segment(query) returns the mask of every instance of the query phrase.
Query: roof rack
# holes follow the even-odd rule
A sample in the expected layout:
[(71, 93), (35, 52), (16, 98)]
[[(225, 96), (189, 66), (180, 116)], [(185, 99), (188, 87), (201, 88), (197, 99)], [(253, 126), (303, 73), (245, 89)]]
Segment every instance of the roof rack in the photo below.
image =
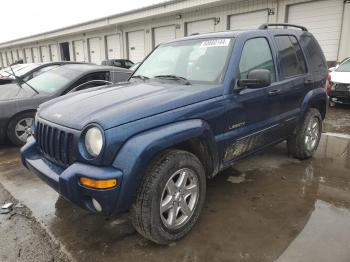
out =
[(257, 28), (260, 29), (265, 29), (265, 30), (269, 28), (271, 26), (282, 26), (286, 28), (287, 27), (293, 27), (301, 29), (302, 31), (306, 31), (306, 32), (308, 31), (306, 27), (292, 24), (286, 23), (265, 23), (261, 25)]

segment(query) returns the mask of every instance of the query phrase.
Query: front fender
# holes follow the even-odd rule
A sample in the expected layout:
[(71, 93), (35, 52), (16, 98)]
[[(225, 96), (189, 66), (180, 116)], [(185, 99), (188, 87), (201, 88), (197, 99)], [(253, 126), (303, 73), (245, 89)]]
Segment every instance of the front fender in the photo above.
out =
[(326, 111), (327, 111), (328, 107), (328, 96), (326, 92), (325, 88), (317, 88), (309, 91), (305, 96), (301, 104), (301, 109), (300, 120), (302, 121), (304, 118), (306, 113), (311, 106), (320, 103), (324, 103)]
[(156, 155), (166, 149), (193, 138), (197, 138), (205, 142), (213, 159), (212, 160), (215, 164), (215, 169), (218, 169), (219, 163), (217, 149), (214, 136), (208, 124), (201, 120), (196, 119), (178, 122), (143, 132), (129, 139), (123, 146), (119, 152), (113, 163), (113, 166), (123, 171), (123, 182), (116, 209), (120, 212), (128, 210), (136, 196), (137, 190), (143, 176), (149, 164)]

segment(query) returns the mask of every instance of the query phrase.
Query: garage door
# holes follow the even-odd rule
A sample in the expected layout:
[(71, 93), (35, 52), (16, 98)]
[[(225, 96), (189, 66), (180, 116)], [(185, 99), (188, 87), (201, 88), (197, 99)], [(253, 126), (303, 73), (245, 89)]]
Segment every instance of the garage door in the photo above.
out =
[(74, 55), (74, 57), (75, 61), (80, 62), (85, 62), (85, 51), (84, 44), (83, 40), (76, 40), (78, 41), (73, 41)]
[(121, 58), (120, 35), (118, 34), (114, 34), (116, 35), (110, 35), (106, 37), (107, 59), (111, 59)]
[(40, 62), (39, 51), (40, 50), (36, 47), (34, 47), (32, 48), (33, 54), (33, 62), (37, 63)]
[(49, 62), (50, 60), (49, 54), (47, 46), (41, 46), (40, 49), (41, 57), (41, 61), (44, 62)]
[(30, 48), (26, 48), (25, 51), (25, 57), (26, 63), (31, 63), (33, 62), (31, 50)]
[(1, 68), (6, 67), (6, 65), (3, 58), (3, 53), (0, 53), (0, 67), (3, 67)]
[(11, 51), (12, 53), (12, 57), (14, 62), (18, 61), (18, 57), (17, 50), (13, 50)]
[(337, 0), (328, 0), (326, 1), (320, 1), (294, 5), (290, 6), (288, 12), (288, 22), (291, 23), (305, 26), (316, 38), (319, 42), (325, 54), (327, 61), (337, 61), (339, 43), (340, 37), (343, 6), (343, 1)]
[(144, 31), (142, 30), (143, 31), (128, 32), (128, 55), (129, 59), (135, 63), (140, 62), (144, 59), (145, 55), (145, 42)]
[(153, 34), (154, 46), (152, 47), (155, 47), (160, 44), (163, 43), (169, 42), (175, 39), (176, 38), (175, 31), (175, 26), (173, 25), (171, 26), (167, 26), (156, 28), (153, 29)]
[(18, 54), (18, 59), (23, 60), (24, 60), (24, 56), (23, 49), (19, 49), (17, 50)]
[(231, 14), (229, 21), (230, 28), (231, 30), (244, 29), (257, 29), (261, 24), (269, 22), (268, 21), (268, 10), (258, 10), (260, 11), (256, 11), (242, 14), (232, 15)]
[(214, 32), (215, 30), (215, 23), (214, 19), (209, 19), (205, 20), (191, 22), (188, 22), (186, 25), (186, 31), (187, 35), (200, 34)]
[(55, 61), (54, 62), (59, 60), (58, 57), (58, 49), (56, 44), (53, 44), (49, 45), (49, 46), (51, 58), (51, 61)]
[(97, 38), (91, 38), (88, 40), (89, 46), (89, 55), (90, 61), (91, 63), (100, 64), (101, 62), (101, 52), (100, 39), (96, 37)]

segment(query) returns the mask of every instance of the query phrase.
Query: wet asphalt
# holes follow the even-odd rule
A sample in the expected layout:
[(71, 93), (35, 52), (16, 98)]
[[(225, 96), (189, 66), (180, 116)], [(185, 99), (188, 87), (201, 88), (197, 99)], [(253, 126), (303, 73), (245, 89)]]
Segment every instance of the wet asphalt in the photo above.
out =
[(347, 133), (348, 124), (339, 124), (338, 120), (350, 118), (350, 108), (339, 108), (330, 111), (333, 117), (326, 120), (327, 133), (323, 135), (318, 149), (313, 159), (301, 161), (288, 157), (285, 144), (277, 145), (258, 155), (240, 162), (231, 169), (226, 170), (208, 182), (208, 186), (205, 206), (198, 223), (186, 238), (167, 246), (159, 246), (143, 238), (135, 232), (128, 220), (128, 213), (122, 216), (109, 218), (87, 212), (61, 198), (58, 194), (25, 169), (20, 163), (18, 149), (11, 147), (1, 147), (0, 152), (0, 183), (20, 202), (29, 208), (36, 219), (72, 260), (81, 261), (249, 261), (350, 261), (350, 133)]

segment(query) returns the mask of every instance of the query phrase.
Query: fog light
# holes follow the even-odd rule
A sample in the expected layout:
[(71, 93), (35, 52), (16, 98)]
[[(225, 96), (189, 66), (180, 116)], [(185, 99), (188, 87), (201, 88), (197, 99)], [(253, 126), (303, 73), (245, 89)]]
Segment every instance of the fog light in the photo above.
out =
[(115, 187), (118, 184), (117, 179), (98, 180), (96, 180), (84, 177), (80, 177), (80, 183), (84, 186), (95, 189), (107, 189)]
[(102, 208), (98, 201), (96, 199), (92, 198), (92, 202), (93, 206), (97, 212), (101, 212), (102, 210)]

